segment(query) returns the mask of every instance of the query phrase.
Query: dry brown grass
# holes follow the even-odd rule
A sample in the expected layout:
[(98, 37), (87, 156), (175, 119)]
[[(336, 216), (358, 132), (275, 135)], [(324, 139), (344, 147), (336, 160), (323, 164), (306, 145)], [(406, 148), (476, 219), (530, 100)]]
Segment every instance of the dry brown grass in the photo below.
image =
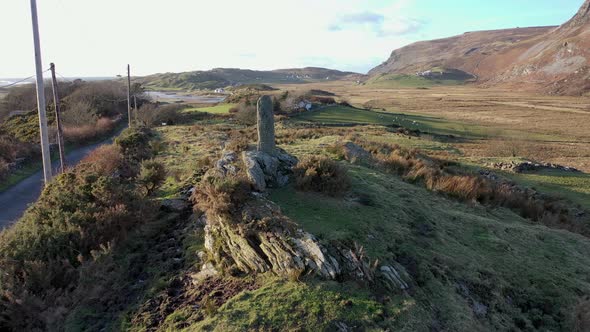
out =
[[(480, 141), (456, 144), (467, 157), (489, 157), (489, 153), (493, 155), (510, 156), (513, 149), (507, 145), (515, 143), (516, 154), (520, 157), (572, 166), (590, 173), (590, 131), (582, 124), (590, 123), (590, 98), (541, 95), (497, 89), (485, 89), (468, 86), (460, 86), (434, 87), (427, 90), (419, 90), (414, 88), (384, 89), (357, 85), (353, 82), (339, 81), (296, 85), (277, 85), (276, 87), (286, 90), (305, 91), (311, 89), (318, 89), (330, 91), (349, 100), (353, 105), (384, 109), (388, 111), (414, 115), (431, 117), (437, 121), (447, 121), (464, 125), (468, 132), (473, 125), (481, 128), (485, 137)], [(496, 148), (497, 142), (505, 146)], [(511, 137), (506, 141), (507, 132)]]
[(590, 237), (590, 220), (583, 214), (579, 214), (580, 209), (559, 198), (540, 194), (533, 190), (515, 185), (514, 183), (502, 180), (492, 180), (456, 167), (453, 163), (428, 157), (415, 150), (406, 150), (398, 146), (358, 139), (354, 143), (356, 143), (372, 153), (376, 161), (374, 166), (383, 170), (400, 175), (404, 179), (411, 182), (423, 184), (427, 189), (447, 195), (463, 201), (477, 202), (491, 206), (500, 206), (508, 208), (518, 213), (523, 217), (551, 227), (565, 229)]
[(79, 126), (65, 127), (63, 128), (64, 138), (66, 141), (78, 144), (90, 141), (102, 136), (111, 131), (116, 127), (117, 121), (113, 119), (107, 118), (99, 118), (95, 124), (90, 124)]
[(104, 145), (94, 150), (79, 163), (82, 165), (87, 165), (91, 169), (101, 175), (106, 176), (112, 175), (124, 166), (125, 162), (124, 158), (119, 149), (116, 145), (112, 144), (110, 145)]

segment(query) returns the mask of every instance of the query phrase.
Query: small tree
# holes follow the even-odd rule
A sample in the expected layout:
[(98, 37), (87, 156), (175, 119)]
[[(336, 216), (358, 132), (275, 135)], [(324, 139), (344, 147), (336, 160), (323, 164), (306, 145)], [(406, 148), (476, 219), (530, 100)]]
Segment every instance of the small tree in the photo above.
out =
[(146, 160), (141, 163), (141, 169), (137, 180), (138, 184), (142, 186), (145, 191), (146, 197), (152, 195), (156, 189), (162, 185), (166, 178), (166, 172), (163, 164), (153, 160)]

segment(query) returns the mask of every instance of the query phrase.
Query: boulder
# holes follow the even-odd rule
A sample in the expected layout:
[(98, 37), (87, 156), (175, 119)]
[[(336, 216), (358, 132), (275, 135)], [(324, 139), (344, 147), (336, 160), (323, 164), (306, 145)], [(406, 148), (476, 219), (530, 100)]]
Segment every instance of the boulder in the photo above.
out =
[(281, 149), (276, 148), (273, 154), (260, 151), (244, 151), (242, 154), (242, 159), (246, 169), (246, 174), (256, 190), (261, 192), (265, 191), (268, 187), (280, 187), (287, 184), (293, 168), (297, 163), (297, 159)]
[(358, 163), (365, 164), (371, 161), (372, 157), (370, 153), (361, 147), (351, 142), (347, 142), (342, 146), (345, 159), (351, 163), (355, 164)]

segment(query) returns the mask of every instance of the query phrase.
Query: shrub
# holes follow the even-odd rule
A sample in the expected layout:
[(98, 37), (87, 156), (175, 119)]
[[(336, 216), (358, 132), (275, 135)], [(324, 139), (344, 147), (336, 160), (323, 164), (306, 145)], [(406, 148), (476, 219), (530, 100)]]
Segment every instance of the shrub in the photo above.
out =
[(235, 117), (237, 122), (244, 125), (252, 125), (256, 124), (257, 120), (257, 117), (256, 106), (252, 105), (241, 104), (238, 106), (238, 110), (236, 114), (235, 112)]
[(63, 128), (64, 139), (68, 142), (72, 143), (79, 144), (91, 141), (103, 136), (110, 132), (115, 128), (117, 121), (107, 118), (99, 118), (95, 123), (86, 125), (75, 126), (69, 127), (67, 126)]
[(9, 165), (8, 163), (1, 159), (0, 160), (0, 181), (4, 180), (8, 175), (10, 170)]
[(119, 137), (115, 140), (115, 144), (120, 147), (121, 152), (126, 160), (133, 164), (138, 164), (143, 160), (152, 158), (152, 151), (150, 145), (151, 130), (145, 127), (132, 127), (124, 130)]
[(125, 167), (125, 162), (118, 146), (110, 144), (112, 145), (104, 145), (94, 150), (79, 163), (86, 166), (98, 174), (104, 176), (110, 176), (114, 174)]
[(304, 159), (294, 168), (295, 180), (296, 188), (303, 191), (312, 191), (324, 193), (333, 196), (337, 196), (347, 191), (350, 187), (350, 181), (348, 177), (346, 169), (336, 162), (331, 159), (321, 156), (312, 156)]
[(167, 105), (159, 107), (153, 104), (145, 104), (138, 110), (137, 114), (139, 121), (144, 125), (149, 127), (154, 126), (158, 126), (164, 123), (171, 125), (176, 124), (182, 122), (182, 114), (179, 112), (183, 109), (187, 107), (183, 105)]
[(204, 178), (196, 187), (191, 199), (195, 204), (195, 209), (205, 212), (209, 215), (230, 215), (237, 212), (242, 203), (247, 200), (251, 191), (251, 185), (249, 181), (240, 177), (230, 177), (222, 178), (210, 176)]
[(61, 117), (64, 127), (76, 127), (93, 125), (97, 122), (98, 118), (97, 113), (90, 102), (81, 100), (70, 104), (67, 107), (61, 114)]
[(151, 196), (156, 189), (162, 185), (166, 178), (166, 172), (165, 168), (163, 164), (152, 160), (146, 160), (141, 163), (141, 168), (138, 177), (137, 181), (138, 185), (142, 186), (145, 192), (145, 196)]

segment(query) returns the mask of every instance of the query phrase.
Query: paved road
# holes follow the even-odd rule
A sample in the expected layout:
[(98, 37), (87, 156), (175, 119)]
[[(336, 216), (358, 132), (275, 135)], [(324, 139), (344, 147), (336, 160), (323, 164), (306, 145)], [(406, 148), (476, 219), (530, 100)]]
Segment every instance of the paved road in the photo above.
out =
[[(35, 202), (40, 195), (43, 184), (43, 176), (42, 171), (40, 171), (14, 185), (4, 192), (0, 193), (0, 230), (5, 227), (10, 225), (20, 218), (31, 203)], [(92, 151), (102, 145), (112, 143), (114, 137), (118, 136), (122, 130), (119, 130), (113, 137), (102, 142), (77, 149), (67, 154), (66, 159), (68, 166), (72, 166), (76, 164)], [(59, 160), (53, 162), (54, 175), (59, 165)]]

